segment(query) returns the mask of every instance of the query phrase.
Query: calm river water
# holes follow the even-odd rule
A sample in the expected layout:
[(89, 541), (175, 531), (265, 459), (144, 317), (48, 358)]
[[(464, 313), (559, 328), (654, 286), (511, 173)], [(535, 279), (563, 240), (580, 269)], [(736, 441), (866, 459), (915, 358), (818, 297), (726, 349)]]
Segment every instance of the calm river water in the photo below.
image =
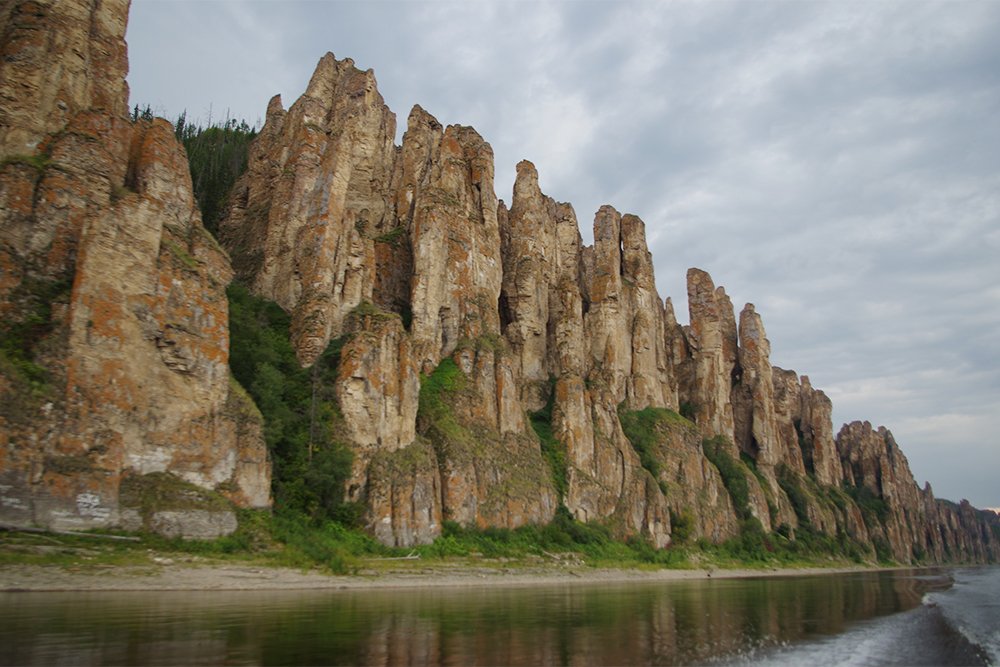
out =
[(717, 579), (663, 583), (486, 588), (254, 592), (6, 593), (0, 593), (0, 665), (399, 665), (418, 664), (467, 665), (819, 664), (828, 665), (939, 664), (995, 664), (1000, 646), (1000, 568), (971, 568), (729, 580)]

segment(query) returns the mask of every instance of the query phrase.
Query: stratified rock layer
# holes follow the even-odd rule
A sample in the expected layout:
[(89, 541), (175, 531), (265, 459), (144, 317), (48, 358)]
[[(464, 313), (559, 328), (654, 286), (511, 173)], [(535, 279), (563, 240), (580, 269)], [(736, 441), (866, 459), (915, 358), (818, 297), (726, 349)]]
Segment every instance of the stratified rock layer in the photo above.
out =
[[(168, 122), (128, 120), (124, 34), (127, 3), (30, 2), (17, 5), (5, 17), (3, 51), (7, 56), (0, 68), (5, 113), (2, 118), (5, 156), (0, 179), (0, 311), (4, 318), (4, 353), (0, 370), (0, 461), (1, 517), (8, 523), (63, 527), (115, 526), (123, 517), (118, 488), (128, 476), (166, 472), (204, 489), (215, 489), (243, 507), (270, 506), (270, 466), (259, 413), (228, 373), (228, 307), (224, 288), (232, 276), (227, 256), (204, 229), (193, 199), (186, 155)], [(202, 515), (174, 518), (172, 533), (201, 534)]]

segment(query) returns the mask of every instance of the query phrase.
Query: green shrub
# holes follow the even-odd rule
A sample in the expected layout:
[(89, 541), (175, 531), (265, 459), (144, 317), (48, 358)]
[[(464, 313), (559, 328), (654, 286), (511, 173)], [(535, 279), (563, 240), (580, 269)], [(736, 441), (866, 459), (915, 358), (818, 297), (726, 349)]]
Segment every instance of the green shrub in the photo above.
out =
[(752, 517), (749, 505), (749, 487), (747, 483), (745, 469), (723, 448), (728, 446), (728, 440), (723, 436), (717, 436), (711, 439), (703, 439), (703, 450), (706, 457), (719, 471), (724, 485), (731, 498), (737, 516), (742, 522)]
[(859, 487), (846, 487), (844, 490), (847, 495), (854, 500), (862, 512), (866, 525), (870, 528), (874, 527), (875, 521), (884, 526), (888, 520), (891, 510), (887, 502), (882, 498), (878, 496), (866, 486)]
[(466, 377), (451, 357), (445, 357), (430, 375), (422, 377), (419, 396), (417, 421), (427, 425), (437, 421), (451, 418), (451, 412), (445, 399), (448, 396), (466, 388)]
[(533, 429), (541, 442), (541, 449), (551, 468), (553, 483), (561, 500), (565, 496), (568, 484), (567, 478), (568, 472), (567, 455), (564, 444), (559, 441), (554, 435), (551, 423), (555, 397), (555, 380), (550, 378), (550, 385), (546, 406), (540, 410), (529, 414), (529, 419)]
[(875, 537), (872, 541), (876, 556), (879, 563), (888, 564), (892, 562), (892, 554), (888, 543), (882, 537)]
[(799, 522), (800, 526), (807, 526), (811, 525), (808, 509), (809, 503), (809, 496), (803, 487), (797, 474), (789, 468), (786, 464), (782, 463), (777, 467), (777, 476), (779, 485), (789, 498)]
[(552, 554), (570, 552), (583, 555), (588, 565), (638, 565), (681, 566), (687, 564), (686, 553), (678, 549), (658, 549), (641, 536), (619, 541), (615, 539), (609, 527), (601, 523), (584, 523), (576, 520), (565, 506), (560, 506), (553, 520), (544, 526), (525, 525), (513, 530), (493, 527), (483, 529), (461, 526), (454, 522), (444, 520), (441, 535), (433, 544), (418, 547), (416, 551), (425, 557), (469, 556), (475, 552), (487, 558), (507, 557), (518, 558), (530, 555), (548, 557)]
[(247, 391), (259, 409), (264, 420), (264, 436), (272, 456), (272, 482), (276, 510), (301, 512), (315, 519), (345, 519), (356, 524), (359, 512), (355, 507), (343, 507), (343, 485), (350, 474), (352, 453), (340, 434), (342, 420), (333, 390), (343, 339), (333, 341), (310, 370), (300, 368), (289, 335), (290, 317), (276, 304), (251, 295), (244, 287), (234, 284), (227, 289), (230, 305), (230, 367), (234, 377)]
[(756, 465), (756, 460), (748, 453), (741, 451), (739, 455), (740, 460), (753, 474), (762, 488), (769, 492), (772, 490), (769, 482), (765, 476), (759, 471)]
[(675, 544), (681, 544), (687, 541), (693, 532), (695, 525), (695, 520), (690, 508), (685, 507), (680, 513), (676, 513), (673, 509), (670, 510), (671, 524), (671, 538)]
[(655, 480), (659, 480), (660, 464), (653, 453), (659, 445), (657, 434), (657, 429), (662, 418), (665, 410), (649, 407), (641, 411), (627, 411), (627, 401), (618, 406), (618, 416), (624, 432), (640, 459), (642, 466), (652, 475)]

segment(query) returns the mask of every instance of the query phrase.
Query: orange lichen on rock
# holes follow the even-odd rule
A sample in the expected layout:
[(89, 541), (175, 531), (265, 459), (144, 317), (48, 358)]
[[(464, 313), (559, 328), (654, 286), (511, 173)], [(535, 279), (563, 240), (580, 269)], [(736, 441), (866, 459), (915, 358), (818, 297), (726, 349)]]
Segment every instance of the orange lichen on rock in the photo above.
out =
[[(15, 83), (23, 89), (0, 131), (5, 160), (0, 185), (4, 205), (0, 217), (0, 310), (11, 328), (33, 323), (31, 338), (25, 340), (32, 366), (3, 366), (3, 402), (11, 406), (10, 418), (5, 417), (0, 483), (5, 490), (0, 513), (12, 522), (61, 527), (114, 526), (121, 517), (117, 487), (124, 475), (163, 471), (205, 487), (225, 486), (232, 500), (243, 506), (268, 507), (270, 466), (257, 415), (226, 408), (232, 404), (228, 367), (228, 307), (224, 289), (232, 275), (228, 259), (205, 232), (193, 199), (186, 154), (166, 120), (131, 122), (124, 105), (127, 98), (124, 33), (127, 2), (23, 4), (7, 20), (30, 19), (44, 52), (25, 42), (15, 48), (30, 50), (31, 75)], [(9, 89), (25, 61), (0, 63), (0, 88)], [(23, 371), (44, 378), (44, 384), (25, 393)], [(82, 55), (91, 67), (62, 66)]]

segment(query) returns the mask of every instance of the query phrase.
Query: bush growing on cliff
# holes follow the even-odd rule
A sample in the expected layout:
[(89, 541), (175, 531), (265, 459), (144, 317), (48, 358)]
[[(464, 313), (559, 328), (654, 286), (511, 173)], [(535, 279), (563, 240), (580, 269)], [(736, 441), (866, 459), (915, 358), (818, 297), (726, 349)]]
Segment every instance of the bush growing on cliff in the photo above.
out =
[(703, 440), (703, 450), (706, 457), (720, 472), (725, 487), (731, 498), (736, 514), (741, 521), (745, 521), (752, 517), (749, 505), (750, 496), (744, 468), (724, 449), (728, 442), (723, 435)]
[(555, 399), (555, 380), (551, 379), (549, 385), (548, 397), (545, 407), (529, 414), (529, 419), (533, 429), (540, 440), (542, 453), (548, 461), (552, 472), (553, 483), (558, 493), (560, 498), (564, 498), (567, 490), (567, 477), (568, 473), (565, 447), (554, 435), (551, 422)]
[(357, 516), (356, 509), (343, 503), (343, 486), (350, 473), (352, 452), (344, 443), (338, 428), (342, 420), (332, 391), (343, 340), (333, 341), (313, 367), (307, 370), (299, 367), (289, 336), (290, 316), (274, 303), (252, 295), (243, 287), (234, 284), (227, 289), (230, 305), (230, 367), (234, 376), (253, 398), (264, 419), (264, 436), (272, 456), (273, 470), (272, 482), (276, 509), (303, 513), (314, 518), (340, 519), (349, 522)]
[(875, 528), (875, 522), (884, 526), (888, 519), (891, 511), (888, 503), (865, 486), (859, 487), (845, 487), (844, 491), (858, 506), (861, 510), (863, 518), (868, 528)]
[(656, 429), (663, 410), (650, 407), (638, 412), (628, 411), (627, 400), (618, 406), (619, 419), (625, 434), (634, 449), (639, 456), (642, 465), (654, 478), (658, 480), (660, 467), (659, 461), (653, 456), (653, 451), (658, 444)]
[(671, 538), (674, 544), (682, 544), (688, 541), (695, 528), (695, 518), (690, 509), (686, 506), (679, 514), (670, 508), (671, 528)]
[(455, 522), (445, 521), (442, 534), (433, 544), (418, 547), (416, 551), (425, 557), (462, 557), (479, 554), (486, 558), (537, 556), (549, 559), (559, 554), (571, 553), (583, 556), (587, 565), (642, 565), (681, 566), (687, 563), (685, 552), (677, 549), (658, 549), (645, 539), (637, 537), (626, 540), (615, 540), (608, 526), (598, 523), (584, 523), (576, 520), (565, 506), (560, 506), (553, 520), (544, 526), (526, 525), (513, 529), (492, 527), (483, 529), (463, 527)]
[(777, 468), (777, 477), (779, 485), (788, 497), (801, 527), (810, 526), (811, 522), (808, 510), (809, 498), (800, 481), (797, 474), (782, 462)]

